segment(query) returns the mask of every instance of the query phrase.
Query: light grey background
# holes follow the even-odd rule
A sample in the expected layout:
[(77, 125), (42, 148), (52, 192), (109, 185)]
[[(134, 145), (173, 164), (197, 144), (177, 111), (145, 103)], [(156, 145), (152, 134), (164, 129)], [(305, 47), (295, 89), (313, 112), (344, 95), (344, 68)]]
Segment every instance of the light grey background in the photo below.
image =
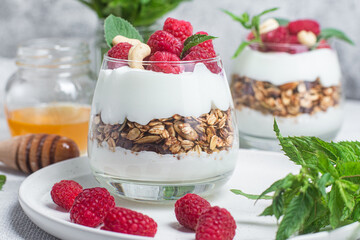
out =
[[(306, 18), (313, 18), (318, 19), (323, 27), (333, 27), (341, 29), (349, 35), (356, 43), (355, 47), (342, 43), (336, 45), (341, 63), (344, 77), (346, 81), (346, 92), (348, 97), (360, 99), (360, 83), (359, 79), (360, 71), (360, 29), (360, 1), (355, 0), (235, 0), (195, 0), (181, 4), (179, 8), (167, 15), (172, 17), (191, 21), (195, 31), (204, 30), (219, 38), (215, 40), (215, 47), (222, 57), (229, 76), (232, 68), (231, 56), (245, 34), (239, 23), (235, 22), (219, 10), (223, 8), (238, 13), (245, 11), (252, 13), (257, 13), (262, 10), (276, 6), (281, 9), (272, 15), (291, 19)], [(0, 9), (0, 57), (15, 57), (16, 45), (27, 39), (42, 37), (81, 37), (91, 41), (94, 36), (97, 24), (96, 14), (75, 0), (1, 0)], [(161, 24), (167, 16), (160, 20)]]

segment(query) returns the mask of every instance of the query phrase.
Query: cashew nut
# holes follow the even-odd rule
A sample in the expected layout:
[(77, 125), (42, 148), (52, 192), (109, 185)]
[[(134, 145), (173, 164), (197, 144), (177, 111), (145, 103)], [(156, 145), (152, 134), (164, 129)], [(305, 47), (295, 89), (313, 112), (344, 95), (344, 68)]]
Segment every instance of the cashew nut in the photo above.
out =
[(130, 60), (129, 65), (132, 68), (144, 69), (142, 64), (142, 60), (146, 57), (150, 55), (151, 51), (151, 49), (147, 44), (141, 43), (136, 45), (135, 45), (130, 48), (128, 56), (128, 60)]
[(302, 44), (308, 47), (311, 47), (315, 45), (317, 41), (317, 37), (316, 36), (313, 32), (309, 31), (301, 30), (297, 35), (298, 41)]
[(118, 35), (114, 37), (112, 41), (113, 46), (117, 45), (117, 44), (122, 42), (126, 42), (134, 46), (140, 44), (141, 42), (140, 40), (136, 39), (132, 39), (119, 35)]
[(119, 35), (113, 38), (112, 43), (114, 45), (115, 45), (122, 42), (126, 42), (132, 45), (132, 46), (129, 51), (128, 56), (128, 60), (130, 60), (129, 65), (132, 68), (144, 69), (142, 63), (143, 59), (148, 56), (150, 55), (151, 51), (150, 47), (146, 44), (142, 43), (140, 40), (136, 39), (132, 39)]
[(279, 26), (279, 25), (278, 21), (273, 18), (270, 18), (265, 21), (259, 26), (259, 30), (260, 34), (263, 34), (274, 30), (278, 28)]

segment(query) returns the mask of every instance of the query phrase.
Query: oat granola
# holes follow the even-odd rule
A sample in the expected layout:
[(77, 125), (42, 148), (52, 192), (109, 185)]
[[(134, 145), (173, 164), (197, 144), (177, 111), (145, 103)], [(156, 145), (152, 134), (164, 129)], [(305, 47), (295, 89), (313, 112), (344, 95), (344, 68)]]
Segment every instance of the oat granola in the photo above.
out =
[(269, 82), (263, 81), (259, 81), (243, 76), (235, 74), (231, 85), (231, 89), (235, 106), (236, 109), (240, 110), (244, 107), (246, 107), (259, 111), (264, 114), (270, 114), (275, 116), (288, 117), (294, 117), (303, 114), (314, 114), (321, 111), (325, 112), (330, 107), (336, 106), (339, 104), (341, 94), (339, 85), (327, 87), (321, 85), (319, 77), (314, 81), (302, 81), (292, 82), (280, 85), (275, 85)]
[(147, 125), (142, 125), (132, 121), (126, 120), (121, 124), (105, 124), (101, 118), (101, 114), (97, 114), (93, 117), (91, 135), (91, 140), (95, 140), (101, 145), (106, 142), (110, 150), (115, 151), (115, 147), (121, 147), (135, 152), (146, 151), (151, 151), (162, 154), (174, 154), (185, 153), (193, 151), (198, 153), (205, 152), (209, 154), (224, 150), (228, 150), (232, 147), (234, 139), (234, 132), (230, 108), (226, 111), (222, 111), (218, 109), (214, 109), (209, 113), (204, 114), (197, 118), (193, 117), (184, 117), (176, 114), (169, 118), (155, 119), (151, 120)]

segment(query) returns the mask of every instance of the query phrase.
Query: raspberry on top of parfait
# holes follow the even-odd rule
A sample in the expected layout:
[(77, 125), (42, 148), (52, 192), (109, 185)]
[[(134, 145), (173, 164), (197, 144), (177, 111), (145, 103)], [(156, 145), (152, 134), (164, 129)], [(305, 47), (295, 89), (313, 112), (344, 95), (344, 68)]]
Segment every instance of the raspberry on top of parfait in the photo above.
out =
[(318, 21), (310, 19), (301, 19), (292, 21), (281, 18), (270, 18), (260, 23), (260, 18), (264, 15), (278, 10), (278, 8), (273, 8), (264, 11), (259, 14), (254, 16), (251, 18), (246, 12), (238, 16), (226, 10), (224, 12), (237, 21), (241, 23), (242, 26), (250, 31), (246, 39), (238, 48), (233, 57), (237, 57), (246, 46), (250, 46), (251, 49), (263, 52), (286, 52), (291, 54), (295, 54), (325, 48), (331, 49), (331, 47), (328, 43), (328, 39), (333, 38), (337, 38), (351, 44), (354, 44), (345, 34), (339, 30), (332, 28), (321, 28)]
[[(112, 47), (108, 52), (109, 57), (118, 59), (131, 60), (128, 62), (123, 62), (111, 61), (107, 64), (109, 69), (114, 69), (128, 65), (133, 68), (137, 68), (156, 72), (160, 72), (170, 74), (179, 74), (185, 71), (191, 71), (194, 67), (186, 67), (179, 65), (185, 61), (189, 61), (189, 66), (201, 62), (213, 73), (217, 74), (221, 72), (221, 68), (215, 63), (207, 60), (217, 57), (212, 41), (215, 37), (209, 36), (208, 32), (200, 31), (193, 34), (193, 28), (190, 22), (179, 20), (172, 18), (167, 18), (163, 26), (163, 30), (157, 30), (150, 36), (146, 44), (137, 39), (133, 39), (120, 35), (115, 36), (112, 40)], [(131, 65), (133, 60), (140, 63)], [(141, 61), (151, 61), (142, 64)]]

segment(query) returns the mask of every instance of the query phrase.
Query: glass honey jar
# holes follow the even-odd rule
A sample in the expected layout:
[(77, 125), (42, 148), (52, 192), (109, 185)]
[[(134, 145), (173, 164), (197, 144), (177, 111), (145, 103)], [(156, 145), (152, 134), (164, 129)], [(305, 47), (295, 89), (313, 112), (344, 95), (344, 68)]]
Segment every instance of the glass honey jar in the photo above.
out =
[(81, 153), (86, 153), (88, 124), (90, 115), (90, 105), (92, 98), (95, 85), (95, 79), (93, 74), (90, 70), (89, 52), (89, 48), (86, 42), (78, 39), (38, 39), (28, 41), (18, 47), (16, 62), (18, 69), (8, 80), (5, 91), (5, 112), (9, 128), (12, 136), (22, 135), (30, 133), (41, 133), (56, 134), (68, 137), (74, 140), (78, 145)]

